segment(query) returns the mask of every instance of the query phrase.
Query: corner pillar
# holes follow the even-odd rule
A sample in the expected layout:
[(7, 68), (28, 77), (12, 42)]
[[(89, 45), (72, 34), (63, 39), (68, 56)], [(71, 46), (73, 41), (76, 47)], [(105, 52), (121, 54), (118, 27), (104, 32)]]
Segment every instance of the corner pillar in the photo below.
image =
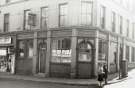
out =
[(36, 70), (37, 62), (37, 32), (34, 33), (34, 39), (33, 44), (34, 48), (33, 46), (34, 50), (33, 48), (33, 55), (34, 53), (33, 58), (33, 66), (32, 73), (35, 74), (36, 74)]
[(92, 77), (96, 77), (98, 72), (98, 52), (99, 48), (99, 44), (98, 40), (99, 42), (98, 35), (99, 37), (99, 32), (97, 31), (96, 30), (97, 34), (96, 32), (95, 44), (94, 49), (94, 53), (93, 66)]
[(76, 66), (76, 61), (77, 57), (76, 59), (77, 51), (76, 53), (77, 43), (77, 30), (76, 29), (72, 29), (72, 40), (71, 38), (72, 44), (71, 43), (72, 54), (71, 67), (71, 73), (70, 74), (71, 78), (75, 78), (76, 76), (76, 69), (77, 71)]
[(49, 70), (50, 66), (51, 52), (51, 31), (47, 31), (47, 50), (46, 57), (46, 61), (45, 74), (46, 77), (49, 77), (50, 69)]

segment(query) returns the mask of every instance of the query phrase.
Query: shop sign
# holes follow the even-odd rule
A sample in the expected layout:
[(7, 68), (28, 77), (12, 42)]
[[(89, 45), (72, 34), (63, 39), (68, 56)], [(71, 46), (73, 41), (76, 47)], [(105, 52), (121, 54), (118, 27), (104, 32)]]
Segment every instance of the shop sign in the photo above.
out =
[(0, 56), (6, 56), (7, 54), (6, 50), (4, 49), (0, 49)]
[(67, 57), (71, 57), (71, 50), (52, 50), (52, 56)]
[(0, 37), (0, 44), (11, 44), (11, 37)]

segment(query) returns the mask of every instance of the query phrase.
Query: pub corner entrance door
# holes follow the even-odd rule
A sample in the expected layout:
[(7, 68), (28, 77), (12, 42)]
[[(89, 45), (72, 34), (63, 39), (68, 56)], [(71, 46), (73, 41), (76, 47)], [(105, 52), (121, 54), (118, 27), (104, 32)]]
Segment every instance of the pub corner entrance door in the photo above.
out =
[(44, 75), (45, 71), (45, 67), (46, 59), (46, 41), (44, 40), (40, 40), (42, 41), (38, 41), (38, 74), (40, 74)]
[(93, 56), (92, 58), (93, 54), (93, 48), (91, 43), (89, 42), (83, 41), (78, 44), (78, 46), (77, 50), (78, 48), (77, 53), (77, 77), (80, 78), (91, 78), (92, 70), (93, 69), (92, 66), (93, 68), (92, 63)]

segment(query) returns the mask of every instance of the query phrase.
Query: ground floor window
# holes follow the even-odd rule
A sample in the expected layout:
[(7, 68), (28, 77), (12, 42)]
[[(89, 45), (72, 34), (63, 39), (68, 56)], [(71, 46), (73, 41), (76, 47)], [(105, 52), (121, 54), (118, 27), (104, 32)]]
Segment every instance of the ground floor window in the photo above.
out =
[(98, 48), (99, 47), (98, 51), (99, 55), (98, 53), (99, 57), (98, 59), (102, 61), (105, 61), (107, 58), (107, 42), (104, 40), (99, 39), (98, 46), (99, 44)]
[(0, 48), (0, 72), (13, 72), (13, 69), (12, 69), (14, 65), (13, 62), (14, 64), (14, 60), (13, 53), (11, 53), (11, 48), (14, 48), (12, 47), (3, 47), (5, 48)]
[(18, 57), (22, 58), (27, 57), (28, 58), (32, 58), (33, 56), (33, 40), (31, 39), (27, 40), (19, 40), (18, 43), (18, 49), (19, 53), (18, 51)]
[(117, 43), (111, 42), (110, 47), (110, 56), (109, 61), (110, 59), (110, 65), (116, 64), (117, 62)]
[(126, 59), (129, 63), (129, 46), (126, 46)]
[(132, 48), (132, 55), (131, 59), (132, 57), (132, 62), (135, 62), (135, 48), (133, 46)]
[(54, 38), (52, 41), (52, 57), (51, 62), (62, 63), (70, 63), (71, 61), (71, 52), (72, 54), (71, 45), (71, 38), (58, 38), (60, 39)]

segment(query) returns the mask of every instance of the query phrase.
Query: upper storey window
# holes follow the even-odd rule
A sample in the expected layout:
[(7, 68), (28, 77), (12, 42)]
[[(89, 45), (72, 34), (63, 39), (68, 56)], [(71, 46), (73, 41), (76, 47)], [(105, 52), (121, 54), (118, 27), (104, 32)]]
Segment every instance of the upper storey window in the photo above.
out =
[(123, 18), (124, 17), (120, 16), (118, 18), (118, 23), (119, 33), (122, 34), (123, 32), (123, 26), (122, 28), (123, 24)]
[(31, 30), (30, 25), (28, 25), (28, 21), (29, 13), (32, 11), (28, 9), (29, 10), (24, 10), (24, 30), (30, 30), (30, 28)]
[(82, 1), (81, 4), (81, 24), (84, 25), (91, 25), (92, 23), (92, 5), (93, 5), (91, 1)]
[(127, 37), (129, 37), (129, 20), (127, 20), (126, 27), (127, 33)]
[(116, 32), (116, 13), (114, 12), (112, 12), (111, 23), (112, 32)]
[(66, 26), (67, 24), (67, 20), (68, 20), (67, 16), (68, 12), (68, 4), (66, 3), (64, 4), (60, 4), (59, 7), (59, 26)]
[(10, 17), (9, 13), (5, 14), (4, 15), (4, 32), (8, 32), (9, 30), (9, 17)]
[(48, 7), (45, 7), (41, 8), (41, 28), (42, 30), (46, 30), (48, 27), (48, 22), (49, 24), (48, 20), (49, 22), (48, 17)]
[(103, 6), (101, 6), (100, 13), (100, 24), (101, 28), (105, 28), (105, 7)]
[(9, 0), (5, 0), (5, 3), (9, 3), (11, 1)]

